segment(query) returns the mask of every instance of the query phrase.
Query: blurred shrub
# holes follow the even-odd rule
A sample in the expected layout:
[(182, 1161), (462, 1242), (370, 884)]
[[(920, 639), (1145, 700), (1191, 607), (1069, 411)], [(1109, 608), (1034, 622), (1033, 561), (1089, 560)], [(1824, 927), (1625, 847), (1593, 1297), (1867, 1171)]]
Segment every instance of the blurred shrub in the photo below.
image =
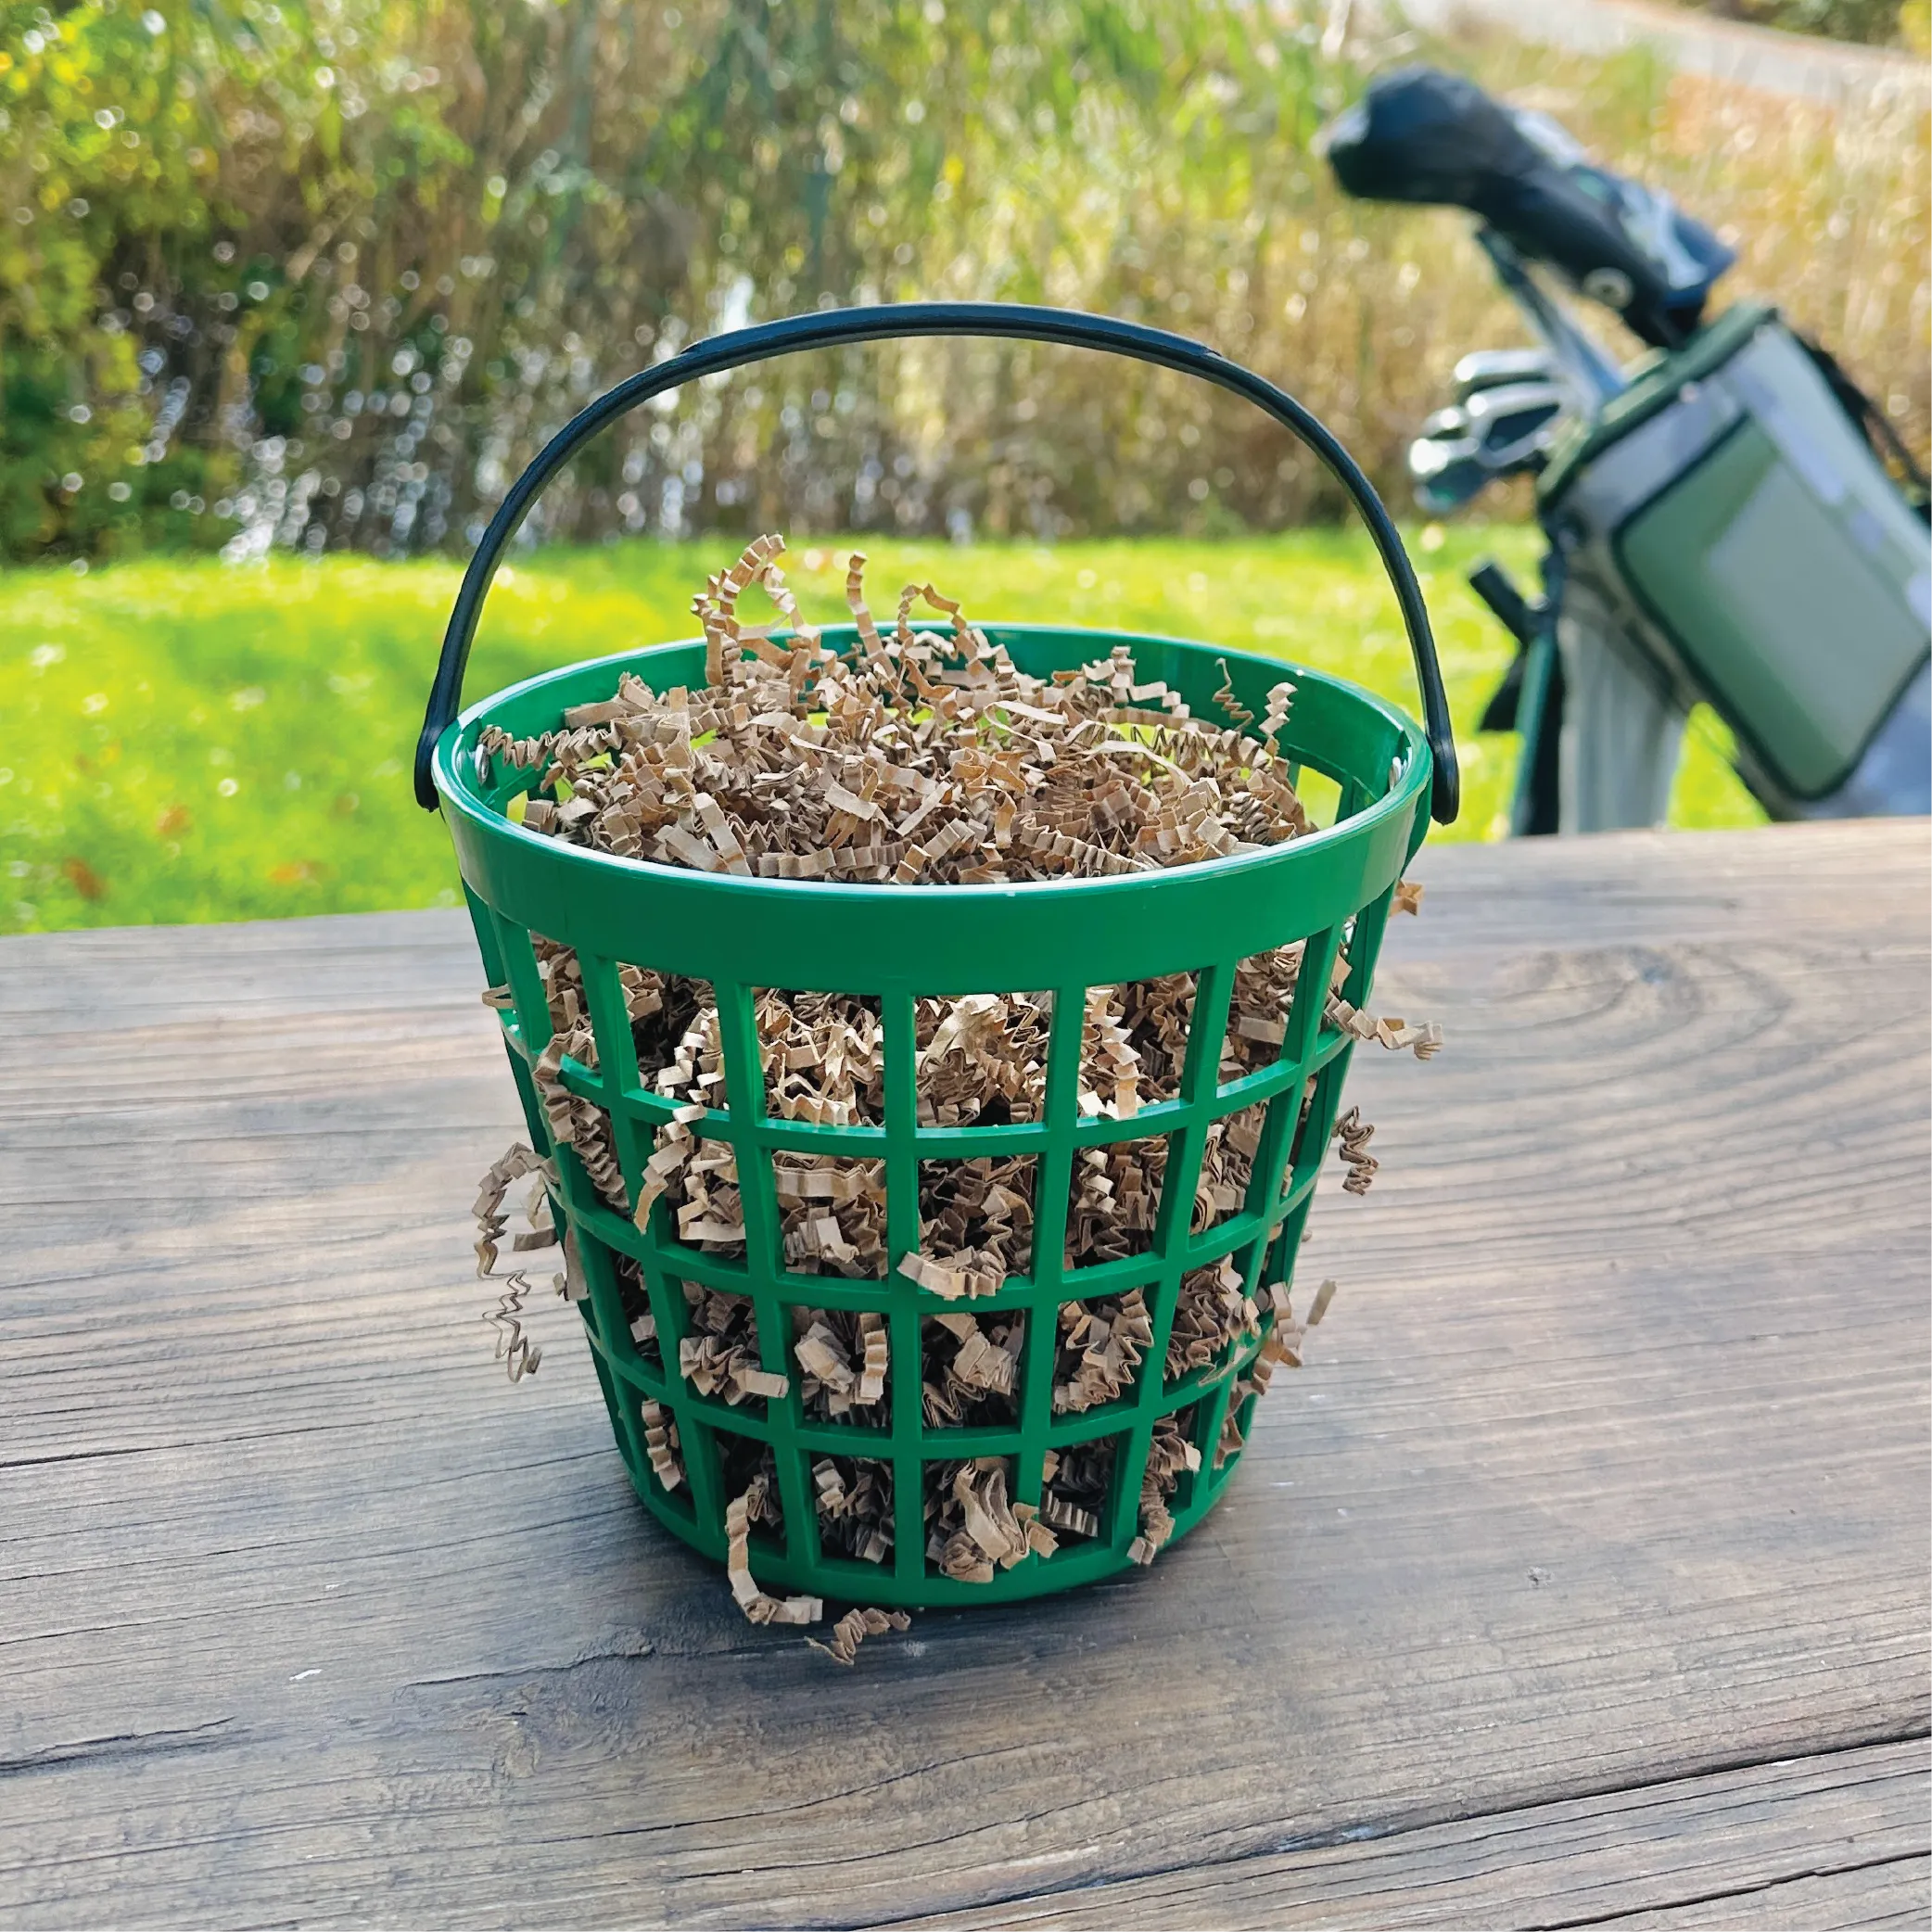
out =
[[(63, 16), (14, 9), (0, 81), (0, 172), (7, 186), (0, 289), (6, 383), (3, 540), (10, 555), (94, 552), (182, 536), (248, 555), (278, 544), (406, 553), (463, 539), (559, 422), (612, 378), (718, 326), (812, 305), (946, 292), (1110, 304), (1241, 339), (1254, 336), (1274, 209), (1309, 203), (1303, 148), (1325, 104), (1309, 35), (1234, 8), (1086, 0), (687, 1), (689, 6), (262, 0), (95, 0)], [(1113, 375), (1084, 375), (1087, 405), (1108, 400), (1107, 420), (1065, 441), (1061, 393), (1049, 440), (1038, 358), (965, 351), (800, 362), (628, 422), (544, 506), (551, 534), (768, 520), (1061, 527), (1113, 508), (1094, 496), (1099, 438), (1134, 422), (1138, 516), (1201, 507), (1227, 464), (1190, 454), (1202, 434)], [(933, 483), (963, 439), (979, 441), (960, 498)], [(1315, 282), (1319, 225), (1286, 237)]]
[(1815, 34), (1874, 45), (1898, 44), (1901, 39), (1901, 0), (1678, 0), (1683, 4), (1723, 17), (1787, 32)]
[[(1344, 204), (1307, 143), (1370, 65), (1414, 48), (1413, 35), (1322, 51), (1323, 20), (1236, 0), (88, 0), (63, 12), (0, 1), (0, 554), (87, 556), (164, 543), (404, 553), (464, 544), (541, 441), (599, 388), (704, 333), (817, 305), (939, 296), (1041, 300), (1137, 316), (1201, 337), (1293, 387), (1400, 495), (1402, 448), (1463, 350), (1521, 333), (1454, 217)], [(1338, 502), (1310, 461), (1228, 399), (1137, 367), (1043, 349), (953, 341), (775, 363), (642, 411), (584, 456), (542, 505), (533, 537), (749, 526), (1057, 534), (1116, 527), (1202, 532), (1331, 514)], [(1495, 40), (1443, 56), (1559, 115), (1610, 164), (1643, 172), (1740, 240), (1735, 291), (1767, 289), (1829, 338), (1920, 445), (1926, 426), (1926, 117), (1908, 102), (1840, 118), (1666, 80), (1644, 60), (1574, 61)]]

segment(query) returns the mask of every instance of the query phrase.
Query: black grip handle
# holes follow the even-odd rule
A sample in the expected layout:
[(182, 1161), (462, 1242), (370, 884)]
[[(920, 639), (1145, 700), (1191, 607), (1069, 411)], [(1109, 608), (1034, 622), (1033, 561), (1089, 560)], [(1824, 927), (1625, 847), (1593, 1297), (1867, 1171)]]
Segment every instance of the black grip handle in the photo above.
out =
[(1544, 614), (1526, 600), (1498, 563), (1493, 558), (1484, 560), (1468, 575), (1469, 584), (1516, 642), (1519, 651), (1526, 651), (1536, 641)]
[(915, 337), (960, 336), (1031, 340), (1099, 350), (1200, 377), (1248, 400), (1298, 436), (1342, 486), (1366, 526), (1395, 591), (1414, 660), (1433, 763), (1432, 816), (1443, 825), (1455, 820), (1459, 806), (1459, 777), (1446, 697), (1422, 592), (1393, 523), (1367, 478), (1328, 428), (1293, 397), (1207, 347), (1173, 334), (1118, 319), (1028, 305), (945, 302), (869, 306), (795, 316), (715, 337), (622, 382), (583, 410), (547, 444), (508, 491), (468, 565), (447, 629), (414, 762), (416, 800), (428, 811), (439, 808), (431, 769), (436, 743), (458, 713), (464, 668), (485, 597), (503, 553), (542, 489), (580, 447), (613, 421), (651, 399), (698, 378), (794, 352), (846, 343)]

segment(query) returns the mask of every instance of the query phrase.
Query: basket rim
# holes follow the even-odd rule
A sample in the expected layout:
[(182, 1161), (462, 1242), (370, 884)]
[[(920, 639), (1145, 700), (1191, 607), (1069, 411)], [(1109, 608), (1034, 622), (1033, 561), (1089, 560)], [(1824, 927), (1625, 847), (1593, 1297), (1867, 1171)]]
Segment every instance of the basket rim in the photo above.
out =
[[(1034, 636), (1090, 638), (1113, 643), (1148, 644), (1247, 660), (1303, 680), (1315, 680), (1379, 714), (1399, 731), (1408, 750), (1401, 775), (1385, 794), (1343, 820), (1266, 848), (1125, 874), (964, 884), (802, 881), (705, 871), (599, 851), (528, 831), (477, 797), (458, 768), (458, 746), (490, 710), (555, 680), (604, 667), (629, 668), (659, 654), (704, 647), (703, 638), (671, 640), (557, 666), (497, 690), (466, 707), (445, 730), (436, 746), (432, 767), (435, 787), (446, 809), (453, 809), (488, 837), (510, 839), (513, 846), (586, 865), (617, 879), (670, 881), (754, 901), (836, 905), (862, 899), (870, 903), (992, 902), (1014, 897), (1094, 899), (1147, 887), (1164, 876), (1202, 882), (1265, 873), (1295, 858), (1367, 836), (1390, 819), (1412, 816), (1417, 794), (1426, 794), (1432, 779), (1432, 759), (1424, 730), (1405, 710), (1353, 680), (1281, 657), (1160, 633), (986, 618), (973, 625), (984, 633), (1023, 631)], [(821, 634), (857, 629), (846, 623), (818, 627)], [(796, 634), (788, 629), (772, 632), (774, 642)]]

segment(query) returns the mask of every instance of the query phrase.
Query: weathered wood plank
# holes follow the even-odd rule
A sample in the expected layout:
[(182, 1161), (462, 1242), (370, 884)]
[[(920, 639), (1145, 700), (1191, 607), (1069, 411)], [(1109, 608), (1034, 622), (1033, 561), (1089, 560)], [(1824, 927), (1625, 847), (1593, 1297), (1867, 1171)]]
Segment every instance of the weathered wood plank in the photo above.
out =
[(1365, 1062), (1356, 1083), (1387, 1164), (1368, 1201), (1324, 1200), (1308, 1265), (1344, 1282), (1308, 1370), (1276, 1384), (1241, 1478), (1214, 1519), (1146, 1577), (1026, 1610), (921, 1620), (910, 1640), (869, 1647), (854, 1674), (737, 1620), (716, 1576), (657, 1532), (629, 1497), (582, 1350), (555, 1309), (544, 1373), (513, 1392), (490, 1365), (464, 1220), (477, 1175), (517, 1125), (458, 914), (0, 942), (0, 1918), (32, 1926), (312, 1919), (856, 1924), (1257, 1856), (1351, 1832), (1384, 1838), (1723, 1768), (1913, 1736), (1926, 1724), (1926, 839), (1923, 828), (1872, 826), (1696, 838), (1623, 838), (1428, 854), (1429, 910), (1393, 935), (1382, 1003), (1445, 1018), (1452, 1049), (1426, 1069)]
[(1731, 1771), (1465, 1819), (1391, 1836), (1161, 1872), (1136, 1880), (1029, 1897), (906, 1923), (906, 1932), (963, 1932), (975, 1927), (1101, 1932), (1126, 1926), (1157, 1926), (1168, 1932), (1399, 1932), (1406, 1926), (1445, 1932), (1612, 1925), (1676, 1932), (1687, 1927), (1824, 1927), (1926, 1921), (1932, 1909), (1927, 1743), (1923, 1739)]

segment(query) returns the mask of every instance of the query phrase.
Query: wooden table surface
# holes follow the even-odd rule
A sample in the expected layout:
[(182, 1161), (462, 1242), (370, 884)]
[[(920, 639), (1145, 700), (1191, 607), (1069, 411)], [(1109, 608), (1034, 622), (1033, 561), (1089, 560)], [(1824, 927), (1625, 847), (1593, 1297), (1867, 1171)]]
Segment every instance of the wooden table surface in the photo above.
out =
[(629, 1493), (574, 1314), (540, 1309), (544, 1370), (513, 1390), (492, 1361), (465, 1220), (477, 1175), (519, 1125), (461, 915), (417, 914), (0, 941), (0, 1925), (896, 1926), (1660, 1927), (1924, 1925), (1928, 1902), (1928, 837), (1925, 826), (1880, 824), (1432, 850), (1425, 916), (1392, 929), (1379, 1006), (1444, 1020), (1450, 1045), (1430, 1066), (1358, 1056), (1355, 1078), (1384, 1170), (1363, 1201), (1326, 1181), (1305, 1265), (1343, 1284), (1303, 1373), (1277, 1375), (1238, 1481), (1201, 1530), (1132, 1580), (1018, 1609), (924, 1617), (847, 1671), (736, 1614), (720, 1577), (655, 1528)]

